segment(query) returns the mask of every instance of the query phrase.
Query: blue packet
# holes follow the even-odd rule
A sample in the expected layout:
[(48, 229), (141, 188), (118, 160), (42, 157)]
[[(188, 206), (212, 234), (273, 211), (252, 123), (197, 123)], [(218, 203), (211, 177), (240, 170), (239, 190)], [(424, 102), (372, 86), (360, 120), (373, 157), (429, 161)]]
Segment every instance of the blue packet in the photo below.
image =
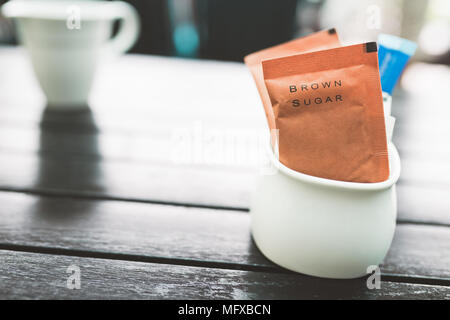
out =
[(415, 53), (417, 46), (414, 42), (396, 36), (385, 34), (380, 34), (378, 38), (379, 47), (378, 52), (379, 67), (382, 91), (391, 95), (394, 88), (398, 80), (410, 57)]

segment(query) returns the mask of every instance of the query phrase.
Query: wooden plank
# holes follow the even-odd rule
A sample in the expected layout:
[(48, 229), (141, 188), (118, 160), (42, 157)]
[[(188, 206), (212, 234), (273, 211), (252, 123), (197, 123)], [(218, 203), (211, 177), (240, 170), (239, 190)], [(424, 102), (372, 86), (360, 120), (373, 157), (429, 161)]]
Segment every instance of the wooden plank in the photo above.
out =
[[(0, 193), (0, 244), (5, 245), (19, 245), (139, 255), (145, 257), (160, 257), (215, 262), (239, 266), (253, 266), (272, 269), (278, 269), (263, 257), (251, 240), (249, 228), (250, 216), (244, 212), (230, 211), (111, 201), (101, 201), (33, 196), (13, 193)], [(450, 228), (444, 227), (399, 224), (391, 249), (382, 267), (382, 273), (409, 276), (450, 278)]]
[(423, 275), (450, 278), (450, 228), (446, 227), (415, 225), (398, 225), (396, 231), (394, 239), (389, 252), (382, 265), (382, 271), (387, 274)]
[[(0, 299), (174, 299), (450, 299), (450, 287), (401, 283), (381, 282), (381, 289), (368, 290), (364, 279), (345, 281), (319, 279), (299, 275), (205, 268), (101, 259), (30, 253), (0, 250)], [(81, 279), (79, 290), (67, 290), (68, 266), (79, 266)]]
[(407, 222), (433, 224), (450, 226), (450, 203), (449, 190), (444, 188), (434, 187), (416, 186), (404, 183), (397, 186), (398, 202), (398, 219)]
[[(30, 191), (38, 193), (71, 194), (97, 197), (153, 202), (179, 203), (181, 204), (246, 209), (250, 206), (251, 193), (254, 188), (256, 174), (254, 169), (235, 166), (197, 165), (172, 165), (163, 161), (156, 161), (151, 165), (145, 162), (133, 162), (118, 160), (98, 160), (73, 155), (68, 152), (68, 156), (60, 155), (48, 155), (44, 157), (34, 157), (18, 154), (3, 154), (0, 158), (0, 188), (4, 190)], [(397, 187), (398, 195), (399, 221), (450, 225), (450, 199), (447, 195), (448, 190), (437, 186), (433, 187), (416, 185), (401, 181)]]
[[(191, 142), (176, 142), (178, 130), (169, 128), (155, 132), (151, 135), (136, 133), (113, 133), (101, 134), (94, 132), (97, 130), (94, 125), (84, 124), (85, 129), (77, 129), (77, 126), (60, 123), (59, 126), (64, 126), (64, 130), (55, 129), (54, 127), (29, 130), (21, 128), (10, 128), (4, 127), (0, 128), (0, 154), (14, 154), (31, 157), (40, 156), (44, 158), (48, 156), (77, 156), (96, 163), (100, 160), (111, 161), (144, 162), (149, 166), (155, 164), (164, 163), (174, 166), (182, 164), (195, 165), (214, 165), (219, 169), (225, 167), (235, 167), (239, 170), (244, 168), (254, 170), (255, 164), (254, 158), (258, 157), (264, 146), (258, 140), (264, 131), (253, 131), (249, 129), (234, 129), (230, 127), (221, 131), (217, 130), (217, 139), (211, 143), (207, 143), (206, 139), (208, 134), (214, 132), (208, 128), (199, 128), (205, 132), (205, 141), (197, 140), (201, 143), (205, 142), (198, 161), (195, 157), (194, 143), (198, 143), (194, 136), (195, 124), (189, 127), (185, 127), (186, 137), (192, 141), (192, 148), (188, 147)], [(218, 156), (216, 161), (208, 154), (216, 150), (223, 153), (216, 152)], [(191, 156), (185, 160), (176, 158), (177, 154), (184, 155)], [(231, 158), (226, 152), (232, 154), (234, 150), (236, 154)], [(233, 139), (233, 141), (224, 141), (224, 139)], [(186, 146), (185, 150), (181, 150), (182, 146)], [(183, 154), (179, 151), (187, 151)]]
[(234, 170), (230, 169), (214, 170), (201, 165), (191, 166), (159, 164), (149, 166), (144, 163), (108, 162), (91, 162), (75, 157), (55, 157), (47, 158), (43, 161), (36, 157), (24, 157), (19, 155), (3, 154), (0, 158), (0, 189), (9, 190), (74, 194), (80, 195), (121, 199), (137, 201), (148, 201), (185, 204), (189, 205), (222, 206), (245, 209), (249, 202), (250, 192), (249, 186), (253, 186), (254, 173), (243, 170)]
[[(97, 162), (101, 160), (144, 162), (149, 165), (165, 163), (175, 166), (179, 163), (174, 156), (179, 146), (175, 140), (176, 128), (168, 126), (154, 130), (151, 135), (133, 132), (114, 132), (99, 133), (97, 127), (89, 120), (72, 123), (67, 120), (62, 120), (58, 123), (47, 124), (39, 129), (12, 128), (3, 126), (0, 130), (0, 153), (20, 154), (24, 156), (35, 157), (37, 153), (44, 158), (48, 155), (61, 156), (66, 155), (86, 157), (88, 161)], [(439, 151), (439, 145), (431, 143), (418, 149), (409, 149), (400, 143), (399, 151), (402, 157), (402, 183), (419, 186), (438, 186), (442, 188), (450, 189), (450, 152), (444, 149)], [(256, 170), (253, 159), (258, 157), (263, 148), (257, 138), (258, 134), (262, 135), (263, 131), (244, 129), (234, 122), (235, 128), (236, 142), (239, 136), (243, 144), (247, 135), (248, 139), (245, 145), (247, 149), (246, 156), (242, 161), (215, 161), (217, 170), (229, 166), (243, 169)], [(220, 140), (213, 141), (213, 145), (207, 144), (205, 135), (205, 148), (220, 148)], [(196, 124), (184, 127), (193, 139)], [(210, 161), (205, 157), (196, 164), (209, 165)], [(208, 127), (199, 127), (206, 134), (211, 128), (211, 123)], [(233, 131), (232, 126), (227, 129), (221, 128), (225, 138), (225, 130)], [(193, 160), (184, 162), (191, 165), (195, 164)], [(240, 146), (236, 144), (236, 149)], [(222, 156), (226, 156), (224, 151)], [(190, 151), (194, 152), (193, 147)]]

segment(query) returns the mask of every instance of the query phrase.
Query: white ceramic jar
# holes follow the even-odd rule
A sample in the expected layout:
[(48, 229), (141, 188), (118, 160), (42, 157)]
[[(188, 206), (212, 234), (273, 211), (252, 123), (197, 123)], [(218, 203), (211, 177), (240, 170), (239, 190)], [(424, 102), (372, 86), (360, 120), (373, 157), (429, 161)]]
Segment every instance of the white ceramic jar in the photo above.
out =
[[(42, 89), (46, 96), (49, 107), (66, 109), (83, 108), (88, 105), (88, 100), (98, 63), (106, 56), (113, 56), (125, 52), (134, 44), (138, 37), (140, 28), (139, 16), (134, 7), (123, 1), (61, 1), (35, 0), (33, 1), (9, 1), (1, 7), (2, 14), (16, 21), (20, 39), (29, 53), (34, 70)], [(117, 33), (111, 38), (114, 21), (120, 21)]]
[(400, 159), (395, 146), (391, 143), (389, 147), (390, 175), (388, 180), (378, 183), (356, 183), (324, 179), (300, 173), (286, 167), (275, 157), (270, 146), (268, 150), (270, 160), (277, 169), (277, 173), (269, 175), (261, 175), (251, 206), (251, 229), (256, 245), (267, 258), (281, 266), (294, 271), (319, 277), (344, 279), (361, 277), (367, 274), (367, 267), (380, 264), (388, 252), (394, 233), (396, 224), (397, 206), (395, 186), (400, 174)]

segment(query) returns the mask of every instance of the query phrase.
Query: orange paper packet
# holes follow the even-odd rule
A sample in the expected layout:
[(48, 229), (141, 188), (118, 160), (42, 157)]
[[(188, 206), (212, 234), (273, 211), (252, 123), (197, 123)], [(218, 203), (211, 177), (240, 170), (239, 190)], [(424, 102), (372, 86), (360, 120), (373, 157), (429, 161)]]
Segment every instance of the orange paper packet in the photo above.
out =
[(267, 90), (265, 86), (264, 81), (261, 62), (263, 60), (282, 57), (286, 56), (331, 48), (337, 47), (341, 46), (335, 28), (323, 31), (317, 32), (307, 36), (265, 49), (246, 56), (244, 60), (251, 72), (254, 79), (262, 101), (269, 127), (269, 129), (276, 129), (275, 119)]
[(381, 87), (378, 67), (377, 46), (375, 42), (296, 55), (262, 61), (265, 82), (270, 98), (276, 126), (279, 131), (279, 159), (283, 164), (292, 169), (306, 174), (329, 179), (356, 182), (381, 182), (389, 177), (389, 168)]

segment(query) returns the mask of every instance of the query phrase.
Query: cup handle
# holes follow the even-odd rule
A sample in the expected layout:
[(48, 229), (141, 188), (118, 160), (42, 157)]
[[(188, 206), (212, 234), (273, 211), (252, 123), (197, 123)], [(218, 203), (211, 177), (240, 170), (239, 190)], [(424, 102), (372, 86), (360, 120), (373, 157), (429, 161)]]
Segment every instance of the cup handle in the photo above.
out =
[(135, 8), (131, 5), (125, 2), (121, 1), (114, 1), (107, 4), (111, 6), (112, 17), (120, 21), (119, 24), (119, 29), (116, 35), (111, 39), (107, 45), (107, 51), (113, 54), (120, 54), (125, 52), (131, 48), (135, 43), (140, 33), (140, 19), (138, 14)]

